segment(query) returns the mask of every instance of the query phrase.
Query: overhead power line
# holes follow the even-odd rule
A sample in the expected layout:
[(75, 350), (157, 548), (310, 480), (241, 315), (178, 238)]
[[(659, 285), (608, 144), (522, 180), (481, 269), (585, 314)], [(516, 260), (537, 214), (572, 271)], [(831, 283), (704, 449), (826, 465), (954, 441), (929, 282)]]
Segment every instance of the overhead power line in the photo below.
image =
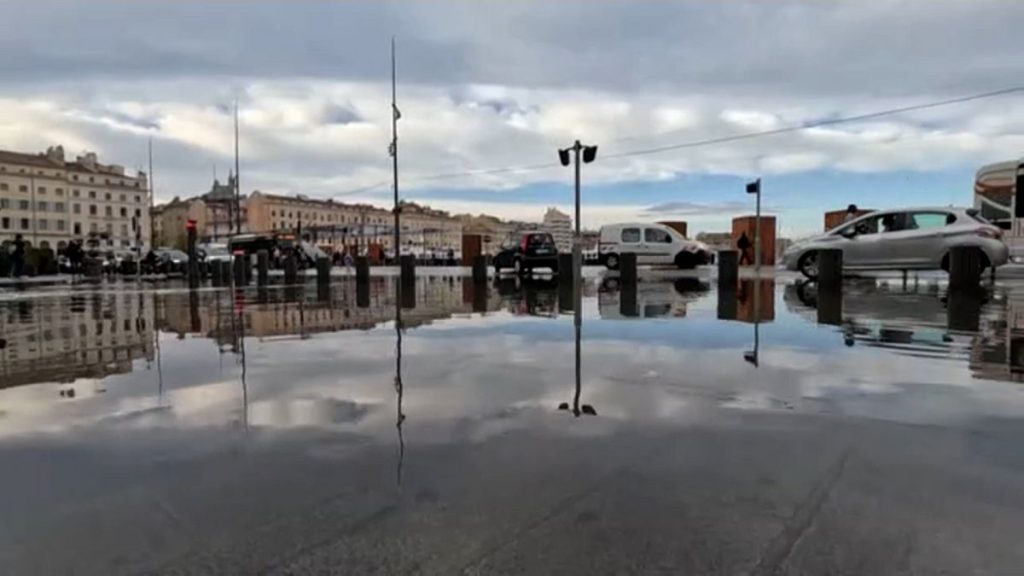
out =
[[(1024, 85), (958, 97), (855, 115), (812, 121), (774, 129), (750, 132), (719, 137), (638, 149), (603, 155), (604, 160), (641, 156), (676, 150), (702, 147), (802, 131), (809, 129), (864, 121), (912, 112), (948, 106), (1017, 93), (1024, 92)], [(408, 179), (418, 181), (444, 180), (516, 172), (523, 172), (558, 167), (558, 162), (543, 163), (485, 169), (480, 169), (423, 176)], [(649, 137), (659, 137), (672, 132), (654, 134)]]

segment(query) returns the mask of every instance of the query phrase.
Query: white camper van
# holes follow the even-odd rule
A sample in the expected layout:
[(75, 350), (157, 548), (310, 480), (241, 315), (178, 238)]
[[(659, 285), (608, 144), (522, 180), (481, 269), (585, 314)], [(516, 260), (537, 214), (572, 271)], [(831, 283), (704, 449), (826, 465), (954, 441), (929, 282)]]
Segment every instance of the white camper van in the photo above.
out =
[(654, 223), (624, 223), (603, 226), (600, 231), (598, 250), (600, 261), (610, 269), (618, 269), (620, 255), (624, 253), (636, 253), (638, 264), (661, 265), (674, 265), (680, 268), (691, 268), (713, 262), (713, 252), (703, 243), (687, 239), (667, 225)]

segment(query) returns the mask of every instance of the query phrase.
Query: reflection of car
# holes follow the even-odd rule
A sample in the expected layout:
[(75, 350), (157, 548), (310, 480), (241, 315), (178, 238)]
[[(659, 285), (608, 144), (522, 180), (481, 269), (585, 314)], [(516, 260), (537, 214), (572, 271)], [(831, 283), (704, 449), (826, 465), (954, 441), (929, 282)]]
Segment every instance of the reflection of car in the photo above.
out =
[(534, 316), (557, 317), (559, 310), (559, 295), (557, 282), (552, 281), (511, 279), (511, 278), (498, 279), (497, 286), (498, 294), (505, 303), (508, 311), (516, 315), (529, 315)]
[(681, 318), (687, 316), (687, 305), (700, 299), (710, 291), (710, 285), (695, 279), (679, 279), (673, 282), (638, 283), (636, 291), (622, 291), (616, 278), (607, 278), (602, 284), (598, 297), (598, 301), (600, 316), (604, 319), (671, 317)]
[(674, 265), (680, 268), (693, 268), (699, 265), (711, 263), (713, 259), (710, 249), (703, 243), (687, 239), (674, 229), (663, 224), (639, 223), (607, 225), (601, 228), (598, 250), (600, 260), (610, 269), (618, 269), (620, 255), (624, 253), (636, 253), (638, 264)]
[(149, 253), (143, 261), (143, 273), (170, 274), (186, 274), (189, 259), (187, 254), (179, 250), (168, 248), (157, 248)]
[(548, 268), (553, 272), (557, 273), (558, 267), (558, 249), (551, 234), (539, 232), (522, 233), (517, 244), (506, 244), (503, 248), (493, 259), (494, 270), (513, 269), (517, 275), (524, 275), (537, 268)]
[(855, 219), (828, 232), (794, 243), (783, 255), (783, 265), (790, 270), (798, 270), (808, 277), (817, 277), (817, 251), (824, 249), (839, 249), (843, 251), (843, 269), (858, 270), (912, 269), (916, 270), (939, 269), (948, 270), (950, 250), (955, 247), (973, 246), (983, 250), (983, 263), (985, 267), (1002, 265), (1008, 260), (1008, 249), (1001, 239), (1001, 231), (981, 217), (976, 210), (957, 208), (921, 208), (873, 212)]

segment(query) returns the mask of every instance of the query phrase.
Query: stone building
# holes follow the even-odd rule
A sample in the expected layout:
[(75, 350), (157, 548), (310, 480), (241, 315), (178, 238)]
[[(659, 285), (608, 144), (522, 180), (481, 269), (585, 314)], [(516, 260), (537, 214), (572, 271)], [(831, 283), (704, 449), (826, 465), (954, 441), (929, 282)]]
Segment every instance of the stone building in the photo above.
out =
[(120, 249), (148, 249), (151, 236), (147, 175), (141, 171), (129, 176), (122, 166), (101, 164), (95, 153), (86, 153), (71, 160), (66, 159), (63, 147), (49, 147), (45, 153), (33, 154), (0, 150), (0, 242), (11, 241), (18, 233), (33, 246), (62, 250), (70, 240), (81, 240), (89, 248), (101, 251)]

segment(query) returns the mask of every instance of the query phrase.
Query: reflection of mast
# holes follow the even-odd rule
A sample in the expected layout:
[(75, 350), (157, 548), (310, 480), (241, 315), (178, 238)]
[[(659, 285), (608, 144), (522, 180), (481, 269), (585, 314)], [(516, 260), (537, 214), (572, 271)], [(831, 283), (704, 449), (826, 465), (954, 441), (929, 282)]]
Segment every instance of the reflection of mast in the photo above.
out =
[[(163, 399), (163, 381), (161, 357), (160, 336), (160, 331), (158, 327), (156, 327), (154, 323), (155, 348), (157, 365), (158, 381), (158, 405), (162, 405)], [(155, 300), (157, 295), (154, 295), (154, 311), (157, 307)]]
[(754, 347), (752, 351), (748, 351), (744, 353), (744, 360), (756, 367), (759, 367), (759, 326), (761, 319), (760, 302), (761, 280), (758, 269), (756, 273), (756, 278), (754, 282), (753, 298), (754, 302)]
[(401, 280), (396, 280), (395, 312), (396, 348), (396, 363), (394, 384), (396, 392), (396, 426), (399, 444), (399, 456), (397, 466), (397, 483), (401, 485), (404, 457), (404, 446), (403, 425), (405, 416), (402, 410), (404, 389), (401, 370), (402, 352), (402, 332), (403, 328), (401, 306)]
[(245, 343), (244, 304), (244, 296), (240, 291), (235, 293), (237, 300), (235, 303), (236, 314), (232, 316), (233, 339), (235, 340), (236, 344), (234, 351), (238, 354), (238, 358), (241, 365), (242, 409), (243, 428), (247, 434), (249, 429), (248, 416), (248, 395), (246, 378), (247, 370)]
[[(596, 411), (593, 406), (588, 404), (580, 405), (582, 387), (581, 378), (581, 338), (582, 316), (582, 280), (579, 276), (581, 271), (577, 268), (574, 272), (574, 329), (575, 351), (575, 386), (572, 413), (576, 418), (582, 414), (589, 415), (596, 415)], [(569, 410), (569, 403), (561, 403), (557, 409), (565, 411)]]

